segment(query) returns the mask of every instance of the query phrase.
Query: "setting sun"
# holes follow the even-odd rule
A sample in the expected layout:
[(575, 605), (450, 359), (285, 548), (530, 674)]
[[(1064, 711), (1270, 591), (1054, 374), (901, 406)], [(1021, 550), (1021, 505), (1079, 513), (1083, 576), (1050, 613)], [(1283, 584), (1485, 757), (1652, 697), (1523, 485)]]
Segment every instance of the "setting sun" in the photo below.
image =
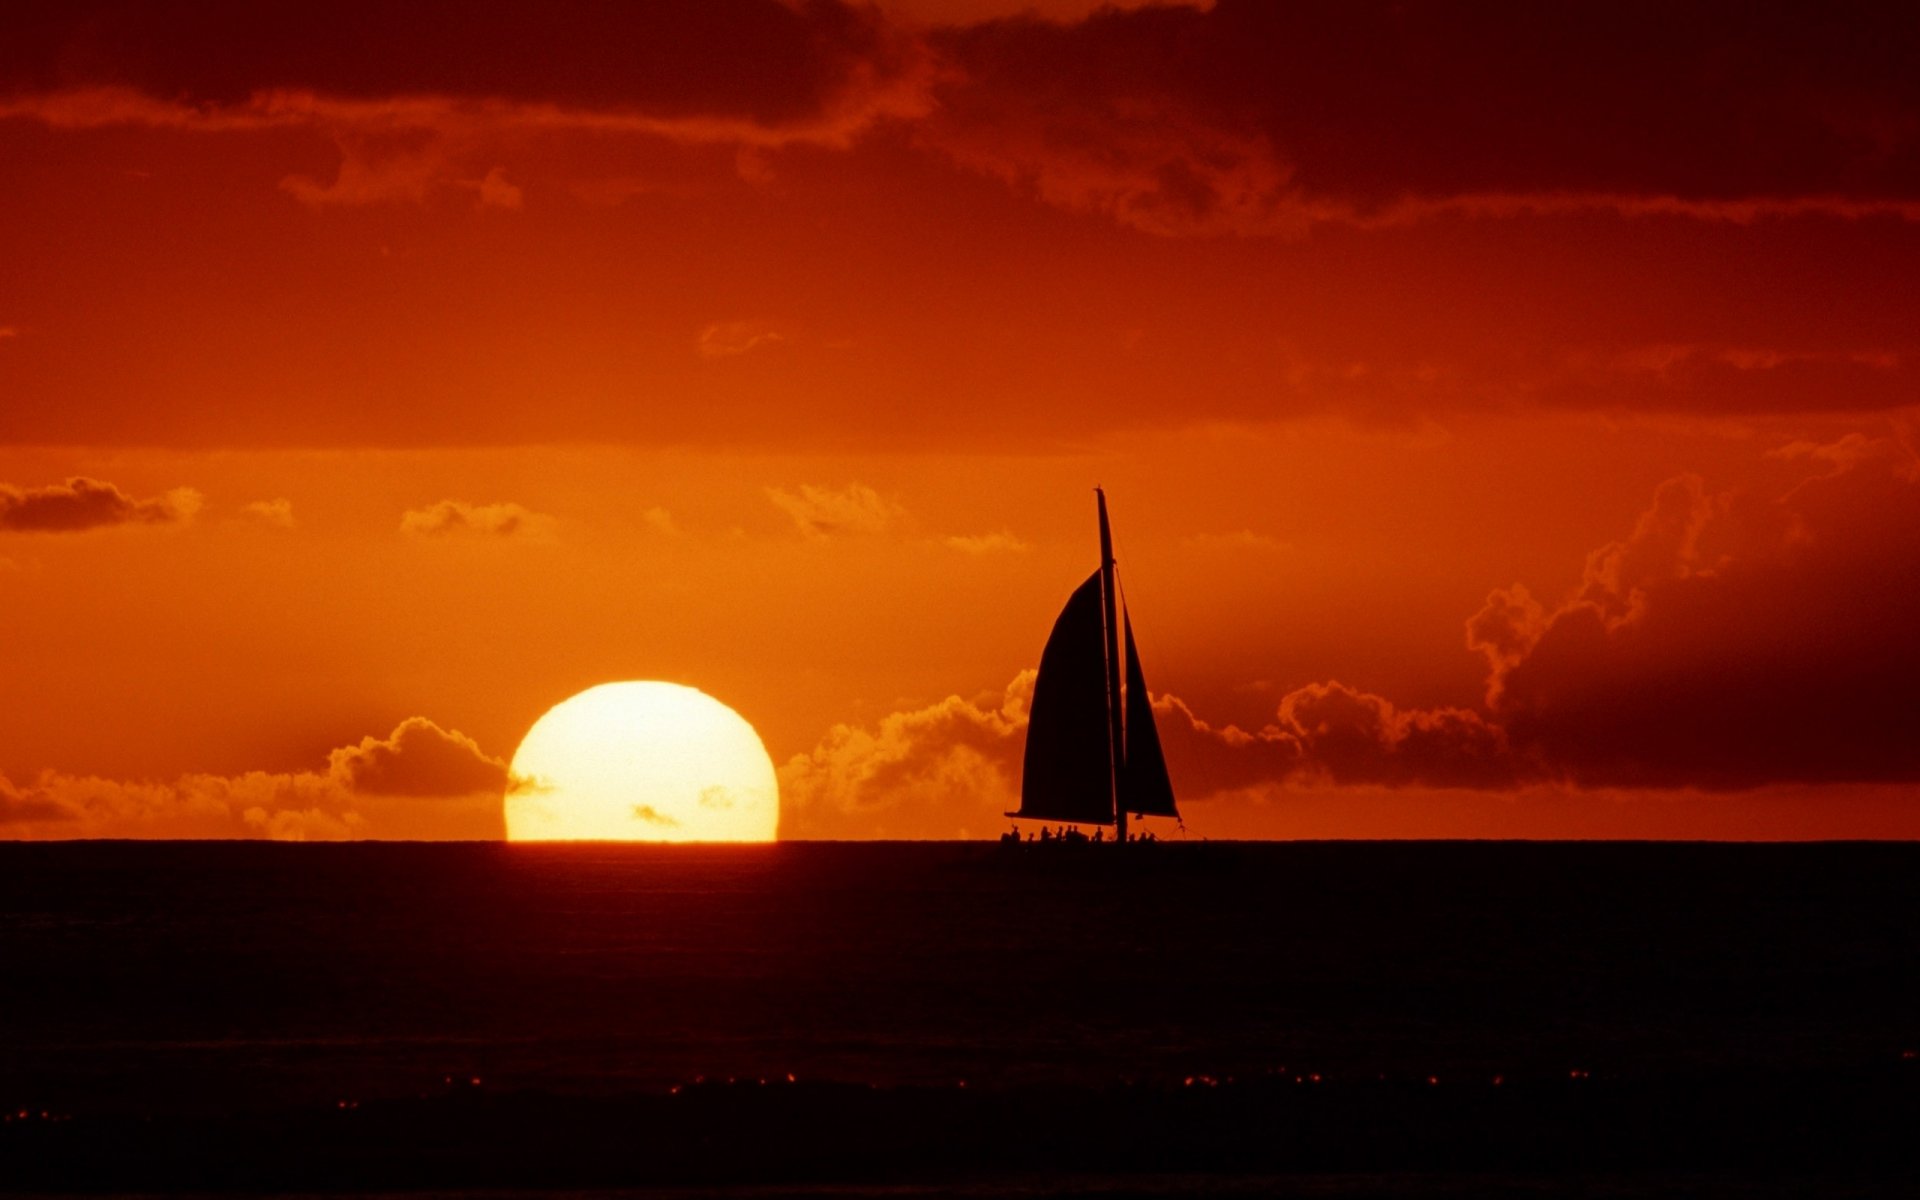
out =
[(514, 785), (505, 803), (507, 837), (514, 841), (590, 840), (680, 842), (745, 842), (774, 840), (778, 822), (778, 792), (772, 762), (753, 727), (730, 708), (694, 688), (664, 682), (634, 681), (603, 684), (579, 693), (548, 711), (528, 732), (511, 762)]

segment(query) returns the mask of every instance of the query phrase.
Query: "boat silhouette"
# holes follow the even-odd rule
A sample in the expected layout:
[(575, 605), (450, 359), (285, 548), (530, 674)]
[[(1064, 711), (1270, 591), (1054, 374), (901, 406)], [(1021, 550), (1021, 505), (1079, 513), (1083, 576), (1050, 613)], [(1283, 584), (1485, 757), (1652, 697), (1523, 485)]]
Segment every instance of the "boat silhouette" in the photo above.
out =
[(1096, 487), (1101, 564), (1071, 595), (1054, 624), (1042, 655), (1031, 706), (1023, 766), (1020, 808), (1008, 817), (1080, 825), (1113, 826), (1116, 841), (1126, 842), (1129, 816), (1179, 817), (1130, 619), (1119, 590), (1105, 493)]

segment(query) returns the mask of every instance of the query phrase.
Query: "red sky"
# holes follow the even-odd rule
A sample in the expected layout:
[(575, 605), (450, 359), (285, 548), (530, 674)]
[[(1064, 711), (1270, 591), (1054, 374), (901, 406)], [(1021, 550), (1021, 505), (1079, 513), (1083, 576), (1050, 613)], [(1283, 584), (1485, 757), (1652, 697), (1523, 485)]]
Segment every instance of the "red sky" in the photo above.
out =
[(1920, 631), (1920, 74), (1920, 21), (1903, 5), (1368, 4), (668, 3), (189, 5), (124, 1), (11, 6), (0, 70), (0, 836), (497, 836), (505, 759), (544, 709), (594, 682), (653, 677), (700, 686), (749, 718), (781, 767), (784, 836), (990, 836), (1015, 792), (1029, 672), (1055, 611), (1094, 563), (1091, 486), (1109, 489), (1121, 563), (1188, 828), (1197, 836), (1920, 837)]

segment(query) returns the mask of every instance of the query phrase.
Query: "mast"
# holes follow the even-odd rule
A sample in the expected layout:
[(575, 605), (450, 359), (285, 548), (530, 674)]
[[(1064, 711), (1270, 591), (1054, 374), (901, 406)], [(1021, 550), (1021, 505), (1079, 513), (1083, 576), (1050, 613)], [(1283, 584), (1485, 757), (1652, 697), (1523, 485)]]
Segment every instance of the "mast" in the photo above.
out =
[(1125, 843), (1127, 836), (1127, 814), (1121, 800), (1118, 786), (1123, 770), (1124, 739), (1116, 601), (1115, 567), (1108, 514), (1103, 490), (1096, 486), (1100, 540), (1109, 736), (1113, 786), (1113, 803), (1116, 842)]

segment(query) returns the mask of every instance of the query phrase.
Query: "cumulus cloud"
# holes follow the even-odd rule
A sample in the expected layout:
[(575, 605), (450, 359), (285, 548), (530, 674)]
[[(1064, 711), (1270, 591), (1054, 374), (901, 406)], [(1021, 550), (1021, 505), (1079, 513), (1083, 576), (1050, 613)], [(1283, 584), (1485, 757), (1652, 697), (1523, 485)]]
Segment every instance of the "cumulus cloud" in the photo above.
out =
[(804, 484), (794, 489), (768, 488), (766, 494), (771, 502), (791, 519), (804, 536), (818, 538), (846, 535), (879, 534), (898, 528), (906, 517), (905, 510), (867, 485), (852, 483), (842, 489)]
[(1299, 747), (1300, 771), (1323, 775), (1333, 784), (1375, 784), (1402, 786), (1499, 788), (1511, 785), (1516, 778), (1503, 731), (1472, 710), (1453, 708), (1402, 710), (1385, 698), (1333, 682), (1303, 686), (1282, 699), (1275, 728)]
[(452, 796), (478, 792), (504, 793), (508, 779), (504, 762), (485, 755), (470, 737), (443, 729), (424, 717), (408, 718), (385, 739), (366, 738), (356, 745), (335, 750), (329, 757), (329, 773), (354, 792), (394, 796)]
[[(1466, 624), (1467, 646), (1485, 656), (1489, 676), (1485, 707), (1404, 708), (1386, 697), (1333, 680), (1294, 688), (1258, 728), (1211, 724), (1175, 695), (1156, 696), (1152, 704), (1175, 786), (1190, 816), (1213, 802), (1330, 789), (1423, 794), (1607, 789), (1658, 792), (1909, 783), (1920, 778), (1920, 626), (1910, 611), (1920, 588), (1920, 454), (1898, 436), (1786, 445), (1775, 457), (1820, 468), (1772, 495), (1710, 490), (1700, 478), (1681, 475), (1661, 486), (1627, 534), (1588, 553), (1580, 582), (1552, 606), (1521, 585), (1496, 590)], [(980, 836), (1016, 805), (1033, 674), (1027, 671), (1002, 693), (902, 709), (871, 725), (842, 725), (781, 769), (784, 834), (799, 837)]]
[(1788, 454), (1821, 464), (1823, 472), (1773, 496), (1711, 491), (1697, 477), (1683, 476), (1663, 484), (1628, 536), (1593, 551), (1574, 593), (1550, 610), (1521, 588), (1497, 590), (1467, 624), (1468, 643), (1489, 661), (1491, 715), (1505, 728), (1513, 746), (1544, 774), (1586, 785), (1740, 788), (1788, 782), (1862, 782), (1920, 779), (1920, 690), (1920, 627), (1911, 619), (1911, 597), (1920, 594), (1920, 487), (1909, 451), (1893, 439), (1847, 440), (1827, 446), (1794, 445)]
[(61, 484), (35, 488), (22, 488), (0, 484), (0, 531), (70, 533), (115, 526), (181, 524), (191, 519), (203, 503), (200, 493), (190, 488), (177, 488), (158, 497), (141, 500), (130, 497), (113, 484), (85, 477), (74, 477)]
[(507, 180), (503, 168), (496, 166), (474, 185), (479, 203), (482, 207), (516, 210), (522, 207), (524, 197), (523, 189)]
[(781, 836), (808, 838), (928, 837), (978, 836), (1002, 823), (1002, 813), (1017, 804), (1019, 761), (1034, 673), (1026, 671), (1000, 695), (966, 699), (955, 695), (923, 708), (889, 714), (874, 728), (844, 724), (835, 726), (811, 752), (791, 759), (778, 773), (782, 799)]
[(293, 528), (295, 521), (291, 501), (283, 497), (247, 503), (241, 510), (243, 516), (258, 523), (282, 529)]
[(1028, 552), (1032, 545), (1012, 533), (1004, 530), (999, 532), (977, 535), (955, 535), (943, 539), (946, 546), (963, 553), (973, 555), (985, 555)]
[(0, 832), (14, 826), (61, 824), (74, 818), (75, 812), (40, 789), (22, 789), (15, 787), (5, 776), (0, 776)]
[[(873, 726), (837, 725), (810, 753), (794, 757), (780, 771), (783, 837), (973, 837), (1000, 826), (1002, 814), (1018, 807), (1021, 766), (1035, 673), (1026, 670), (1001, 693), (969, 698), (953, 696), (925, 707), (891, 713)], [(1513, 785), (1516, 774), (1503, 732), (1469, 709), (1401, 710), (1382, 697), (1334, 683), (1308, 685), (1284, 697), (1272, 722), (1255, 731), (1209, 725), (1174, 695), (1153, 697), (1155, 720), (1181, 800), (1203, 806), (1220, 796), (1283, 786), (1361, 786), (1448, 788), (1501, 788)]]
[(419, 717), (407, 719), (386, 738), (370, 738), (331, 753), (325, 770), (288, 773), (251, 772), (235, 776), (188, 774), (170, 782), (124, 781), (46, 772), (22, 786), (0, 777), (0, 836), (36, 838), (269, 838), (299, 840), (373, 837), (415, 839), (497, 839), (503, 835), (502, 799), (510, 781), (504, 761), (485, 754), (471, 739)]
[(1333, 681), (1305, 685), (1283, 696), (1272, 720), (1253, 730), (1209, 724), (1176, 696), (1154, 698), (1157, 725), (1175, 783), (1192, 799), (1278, 787), (1505, 788), (1516, 780), (1516, 768), (1503, 732), (1476, 711), (1458, 708), (1404, 709), (1382, 696)]
[(532, 511), (516, 503), (472, 504), (461, 500), (447, 499), (421, 509), (404, 512), (399, 528), (402, 533), (420, 537), (439, 537), (459, 535), (475, 535), (492, 537), (541, 536), (551, 532), (552, 518)]

